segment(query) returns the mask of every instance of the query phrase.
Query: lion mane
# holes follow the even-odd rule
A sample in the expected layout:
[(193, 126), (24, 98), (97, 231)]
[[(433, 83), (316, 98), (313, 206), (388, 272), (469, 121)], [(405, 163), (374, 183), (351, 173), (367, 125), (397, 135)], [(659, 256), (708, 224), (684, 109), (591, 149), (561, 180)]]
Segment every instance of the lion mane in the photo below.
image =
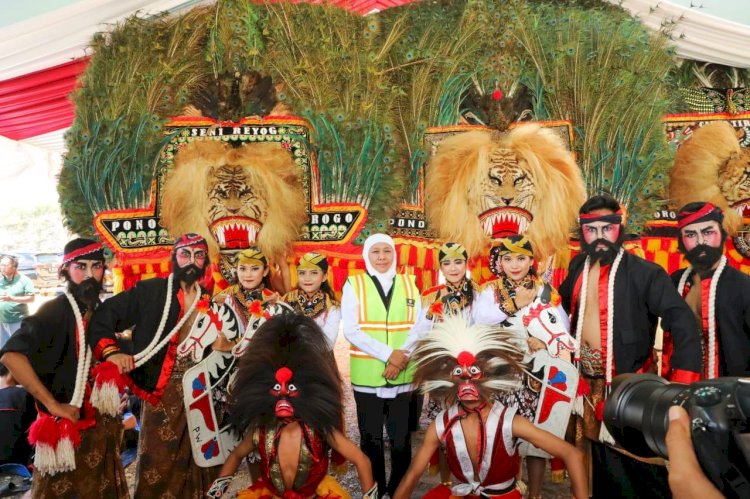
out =
[(300, 227), (307, 220), (305, 197), (291, 153), (285, 150), (277, 143), (260, 142), (244, 144), (236, 148), (227, 143), (210, 140), (196, 140), (186, 145), (176, 154), (173, 167), (167, 174), (162, 191), (161, 222), (174, 235), (190, 232), (197, 233), (206, 238), (212, 258), (217, 258), (220, 249), (210, 230), (210, 205), (207, 193), (216, 179), (212, 177), (215, 170), (226, 165), (242, 167), (248, 183), (267, 206), (267, 211), (257, 238), (257, 246), (272, 259), (282, 258), (289, 253), (292, 243), (297, 239)]
[(498, 138), (489, 131), (472, 131), (455, 135), (442, 141), (429, 163), (426, 177), (425, 196), (426, 214), (431, 227), (441, 239), (462, 242), (471, 256), (484, 255), (490, 239), (480, 224), (482, 183), (491, 168), (490, 155), (499, 149), (511, 150), (518, 165), (528, 176), (533, 185), (534, 193), (530, 211), (534, 218), (525, 234), (532, 240), (537, 260), (543, 261), (568, 244), (571, 229), (577, 220), (578, 209), (585, 199), (586, 193), (579, 168), (559, 137), (552, 131), (530, 124), (518, 127)]
[(691, 138), (683, 143), (677, 151), (673, 167), (670, 172), (669, 192), (673, 206), (678, 209), (688, 203), (697, 201), (710, 202), (724, 211), (724, 227), (730, 235), (735, 235), (742, 224), (742, 215), (733, 208), (734, 204), (750, 197), (750, 187), (746, 170), (750, 168), (750, 150), (745, 150), (740, 147), (735, 130), (729, 123), (721, 122), (706, 125), (694, 131)]

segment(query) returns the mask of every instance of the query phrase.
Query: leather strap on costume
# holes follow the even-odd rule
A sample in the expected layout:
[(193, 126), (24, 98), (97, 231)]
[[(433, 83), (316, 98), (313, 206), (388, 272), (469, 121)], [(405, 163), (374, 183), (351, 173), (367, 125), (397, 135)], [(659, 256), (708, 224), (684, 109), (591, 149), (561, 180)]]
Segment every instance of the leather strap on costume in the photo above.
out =
[(478, 455), (483, 456), (486, 443), (486, 431), (485, 422), (481, 416), (481, 412), (487, 405), (486, 401), (483, 401), (478, 407), (469, 409), (461, 405), (461, 408), (456, 415), (449, 419), (445, 426), (443, 433), (440, 438), (443, 441), (454, 425), (470, 415), (475, 413), (478, 415), (480, 430), (478, 434), (478, 442), (477, 446), (479, 450)]

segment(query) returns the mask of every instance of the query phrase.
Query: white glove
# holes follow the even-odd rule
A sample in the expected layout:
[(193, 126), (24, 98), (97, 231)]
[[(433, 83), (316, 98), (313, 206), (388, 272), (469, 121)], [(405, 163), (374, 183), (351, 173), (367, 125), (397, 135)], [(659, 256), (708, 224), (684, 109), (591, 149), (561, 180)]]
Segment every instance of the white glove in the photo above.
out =
[(232, 481), (233, 476), (218, 477), (212, 484), (206, 495), (208, 498), (217, 499), (223, 497)]
[(379, 498), (378, 491), (378, 487), (376, 482), (371, 489), (370, 489), (363, 495), (363, 499), (377, 499)]

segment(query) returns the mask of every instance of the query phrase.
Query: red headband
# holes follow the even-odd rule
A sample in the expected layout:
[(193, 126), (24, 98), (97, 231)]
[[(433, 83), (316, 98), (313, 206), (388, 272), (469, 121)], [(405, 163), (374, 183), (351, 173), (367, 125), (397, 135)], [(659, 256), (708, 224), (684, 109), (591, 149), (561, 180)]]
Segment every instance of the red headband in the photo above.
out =
[(716, 210), (717, 212), (715, 216), (710, 218), (710, 220), (715, 220), (721, 223), (722, 221), (721, 211), (711, 203), (706, 203), (700, 210), (693, 212), (680, 212), (678, 215), (678, 228), (681, 229), (688, 225), (695, 223), (701, 219), (710, 215)]
[(207, 250), (207, 244), (206, 239), (199, 235), (191, 233), (187, 233), (177, 239), (174, 244), (173, 248), (173, 252), (180, 248), (184, 247), (193, 246), (204, 246)]
[(584, 214), (579, 214), (579, 223), (584, 224), (598, 222), (603, 222), (619, 224), (622, 223), (622, 210), (618, 210), (617, 212), (610, 214), (605, 215), (599, 214), (590, 213)]
[(64, 255), (62, 266), (84, 255), (92, 253), (99, 251), (103, 251), (103, 246), (99, 243), (93, 243), (78, 249)]

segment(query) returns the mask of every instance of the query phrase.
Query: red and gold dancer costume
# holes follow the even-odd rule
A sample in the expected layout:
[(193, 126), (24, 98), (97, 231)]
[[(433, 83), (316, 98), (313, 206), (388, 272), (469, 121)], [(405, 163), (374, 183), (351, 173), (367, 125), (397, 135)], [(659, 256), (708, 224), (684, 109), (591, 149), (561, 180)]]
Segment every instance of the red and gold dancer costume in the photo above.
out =
[(341, 381), (332, 351), (328, 347), (323, 332), (313, 319), (297, 314), (283, 314), (273, 317), (259, 327), (242, 356), (229, 395), (229, 414), (234, 425), (246, 435), (228, 457), (217, 479), (207, 493), (210, 498), (221, 498), (228, 488), (234, 473), (243, 459), (256, 450), (260, 458), (260, 475), (251, 486), (236, 496), (241, 499), (349, 499), (350, 495), (328, 474), (329, 452), (332, 448), (356, 465), (362, 489), (368, 492), (362, 496), (371, 499), (377, 497), (377, 486), (374, 482), (368, 460), (360, 450), (340, 432), (342, 408)]
[(554, 435), (536, 427), (517, 413), (515, 407), (506, 407), (495, 399), (496, 393), (518, 389), (524, 354), (515, 342), (513, 333), (496, 326), (476, 324), (469, 325), (467, 316), (448, 314), (420, 341), (412, 357), (416, 363), (415, 382), (421, 390), (440, 400), (447, 409), (441, 412), (427, 430), (423, 443), (392, 499), (406, 499), (410, 497), (434, 451), (440, 447), (446, 455), (448, 465), (456, 480), (451, 488), (442, 483), (423, 496), (427, 499), (485, 498), (519, 499), (523, 496), (516, 486), (516, 477), (520, 468), (520, 459), (517, 449), (517, 439), (523, 439), (540, 448), (563, 459), (570, 472), (574, 495), (582, 499), (587, 495), (585, 474), (581, 452)]

